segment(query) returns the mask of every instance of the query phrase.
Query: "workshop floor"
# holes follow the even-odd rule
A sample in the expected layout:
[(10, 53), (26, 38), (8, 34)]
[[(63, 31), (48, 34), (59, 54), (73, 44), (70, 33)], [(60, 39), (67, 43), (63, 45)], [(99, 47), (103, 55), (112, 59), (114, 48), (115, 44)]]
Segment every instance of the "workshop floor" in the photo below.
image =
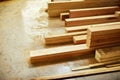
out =
[[(55, 63), (51, 65), (40, 65), (43, 64), (31, 65), (29, 62), (29, 51), (31, 50), (35, 50), (40, 49), (46, 47), (53, 47), (51, 46), (46, 46), (44, 45), (42, 40), (44, 36), (45, 35), (49, 35), (63, 33), (64, 31), (63, 22), (58, 19), (49, 19), (48, 21), (47, 15), (48, 14), (43, 11), (47, 9), (47, 3), (46, 5), (47, 0), (12, 0), (10, 1), (0, 2), (0, 80), (28, 80), (42, 76), (52, 75), (57, 74), (71, 72), (71, 67), (75, 67), (79, 66), (85, 62), (88, 63), (92, 63), (87, 60), (88, 59), (82, 58), (80, 59), (83, 61), (78, 60), (74, 61), (63, 62), (55, 64)], [(110, 73), (97, 75), (84, 77), (79, 78), (70, 80), (120, 80), (120, 72), (113, 72), (115, 73)], [(90, 60), (94, 60), (89, 56)], [(70, 60), (74, 60), (74, 57), (73, 59)], [(54, 31), (56, 32), (51, 32)], [(49, 29), (48, 27), (49, 25)]]

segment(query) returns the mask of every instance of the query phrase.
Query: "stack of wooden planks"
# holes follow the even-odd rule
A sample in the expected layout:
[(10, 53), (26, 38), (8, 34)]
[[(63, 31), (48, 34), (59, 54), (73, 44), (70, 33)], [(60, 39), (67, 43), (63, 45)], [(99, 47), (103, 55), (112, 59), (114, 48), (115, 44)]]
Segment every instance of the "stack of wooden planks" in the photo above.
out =
[[(115, 13), (115, 12), (120, 10), (119, 6), (113, 6), (109, 7), (105, 7), (93, 8), (81, 9), (77, 9), (76, 11), (76, 9), (68, 11), (70, 12), (66, 14), (68, 15), (64, 17), (63, 15), (60, 15), (64, 18), (62, 20), (66, 19), (65, 20), (65, 26), (69, 27), (74, 26), (79, 26), (86, 25), (95, 24), (104, 23), (111, 22), (115, 22), (120, 20), (118, 14), (120, 13)], [(69, 13), (69, 18), (68, 16)]]
[(110, 26), (111, 25), (107, 26), (103, 26), (97, 27), (95, 26), (88, 28), (87, 37), (87, 46), (91, 48), (94, 47), (102, 46), (100, 47), (110, 45), (112, 44), (115, 45), (119, 45), (120, 43), (120, 35), (119, 37), (120, 31), (120, 25), (116, 25), (112, 26), (114, 25)]
[[(41, 77), (42, 78), (36, 78), (33, 80), (51, 80), (56, 79), (54, 80), (61, 79), (66, 79), (76, 77), (84, 76), (93, 74), (104, 73), (108, 72), (119, 71), (120, 69), (120, 22), (120, 13), (119, 0), (101, 0), (97, 1), (93, 0), (69, 0), (63, 1), (55, 0), (57, 1), (51, 0), (54, 2), (49, 2), (48, 5), (48, 14), (51, 18), (52, 17), (60, 16), (60, 19), (65, 21), (65, 26), (66, 33), (57, 35), (53, 35), (49, 36), (50, 35), (45, 36), (45, 44), (48, 45), (63, 44), (67, 42), (71, 42), (74, 44), (72, 45), (55, 47), (53, 48), (42, 49), (33, 51), (30, 51), (30, 62), (34, 64), (35, 63), (42, 62), (55, 61), (59, 59), (61, 59), (61, 60), (65, 58), (72, 59), (70, 58), (74, 57), (87, 54), (92, 54), (96, 53), (94, 58), (98, 61), (97, 63), (72, 69), (72, 71), (76, 71), (77, 72), (72, 72), (70, 73), (57, 75)], [(83, 70), (84, 69), (89, 69), (87, 70)], [(83, 71), (79, 71), (79, 70), (81, 70)]]
[(105, 48), (101, 49), (97, 49), (95, 55), (96, 60), (99, 62), (112, 61), (116, 60), (120, 60), (120, 46), (116, 46), (116, 47)]
[[(120, 31), (120, 26), (118, 25), (114, 25), (114, 28), (113, 25), (108, 25), (110, 26), (96, 26), (98, 27), (94, 26), (90, 27), (89, 28), (87, 32), (87, 37), (86, 35), (82, 35), (83, 38), (81, 39), (80, 40), (78, 36), (74, 36), (74, 39), (77, 40), (78, 38), (80, 44), (81, 43), (85, 43), (83, 44), (68, 46), (60, 47), (45, 49), (34, 51), (30, 51), (30, 58), (32, 59), (30, 59), (32, 63), (39, 62), (39, 61), (43, 61), (52, 60), (58, 58), (62, 58), (60, 59), (67, 57), (72, 57), (73, 55), (76, 56), (89, 53), (92, 53), (96, 50), (94, 49), (98, 49), (102, 47), (108, 47), (113, 46), (120, 45), (120, 35), (119, 37)], [(67, 38), (69, 39), (70, 37), (70, 39), (73, 38), (71, 36)], [(49, 39), (55, 39), (53, 38), (57, 39), (54, 37)], [(54, 42), (59, 41), (59, 40), (57, 37), (58, 40), (54, 40), (56, 41)], [(61, 42), (63, 40), (61, 39), (60, 39)], [(52, 41), (53, 40), (49, 41), (52, 42)], [(86, 44), (85, 42), (86, 40)]]

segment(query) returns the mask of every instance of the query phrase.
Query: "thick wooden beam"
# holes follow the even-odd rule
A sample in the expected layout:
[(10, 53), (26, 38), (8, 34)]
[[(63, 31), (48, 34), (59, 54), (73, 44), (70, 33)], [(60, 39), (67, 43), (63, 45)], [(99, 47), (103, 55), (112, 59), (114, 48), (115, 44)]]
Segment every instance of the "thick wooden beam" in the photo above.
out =
[(84, 1), (67, 1), (53, 2), (49, 2), (48, 5), (48, 13), (50, 17), (53, 17), (60, 16), (60, 13), (67, 12), (71, 9), (75, 9), (88, 8), (101, 7), (114, 6), (118, 6), (119, 4), (119, 0), (101, 0), (97, 1), (93, 0), (88, 0)]
[(59, 59), (70, 58), (75, 56), (89, 54), (94, 53), (94, 49), (90, 49), (85, 45), (87, 44), (84, 44), (80, 45), (74, 45), (70, 46), (58, 47), (54, 48), (44, 49), (34, 51), (30, 51), (30, 62), (33, 63), (41, 62), (48, 61), (46, 62), (50, 61), (53, 61)]
[(77, 32), (69, 33), (61, 34), (57, 35), (45, 36), (45, 44), (57, 44), (67, 42), (72, 42), (73, 40), (73, 36), (82, 35), (88, 34), (87, 33), (87, 31), (80, 31), (82, 32)]
[(65, 19), (69, 18), (69, 13), (60, 13), (60, 18), (61, 20), (65, 20)]
[(69, 11), (70, 15), (69, 14), (70, 18), (84, 17), (93, 16), (103, 15), (112, 14), (116, 13), (115, 12), (115, 11), (119, 11), (120, 10), (119, 6), (112, 6), (110, 7), (103, 7), (93, 8), (79, 9), (74, 9)]
[(34, 79), (35, 80), (59, 80), (72, 78), (84, 76), (96, 74), (105, 73), (111, 72), (120, 71), (120, 66), (116, 66), (118, 67), (113, 67), (107, 68), (103, 67), (105, 68), (99, 68), (86, 70), (78, 71), (68, 73), (64, 74), (55, 75), (51, 76), (46, 76)]
[(73, 36), (73, 40), (74, 44), (85, 44), (86, 42), (87, 36), (85, 35), (82, 35), (78, 36)]
[(97, 27), (93, 26), (95, 27), (90, 27), (88, 28), (87, 37), (87, 46), (91, 48), (101, 46), (105, 46), (110, 45), (108, 46), (113, 45), (120, 45), (120, 35), (119, 37), (120, 31), (120, 25), (114, 25), (114, 28), (113, 25), (108, 25), (110, 26), (103, 26)]
[(120, 18), (116, 15), (103, 15), (101, 16), (97, 16), (87, 17), (77, 18), (73, 18), (65, 19), (65, 26), (69, 27), (72, 26), (78, 26), (89, 25), (96, 24), (105, 23), (116, 22), (120, 21)]

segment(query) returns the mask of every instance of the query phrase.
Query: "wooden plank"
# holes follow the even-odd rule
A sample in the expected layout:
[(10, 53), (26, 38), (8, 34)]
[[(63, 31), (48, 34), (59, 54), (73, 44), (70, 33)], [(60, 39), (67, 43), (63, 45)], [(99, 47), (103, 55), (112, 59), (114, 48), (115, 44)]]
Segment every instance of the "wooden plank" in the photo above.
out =
[(65, 19), (65, 25), (66, 27), (75, 26), (80, 26), (87, 25), (96, 24), (105, 23), (116, 22), (120, 21), (119, 17), (115, 15), (103, 15), (101, 16), (97, 16), (87, 17), (77, 18), (73, 18)]
[(110, 45), (120, 45), (120, 35), (119, 37), (120, 31), (120, 26), (118, 25), (114, 25), (114, 28), (112, 24), (111, 27), (109, 24), (109, 26), (105, 26), (97, 27), (93, 26), (95, 27), (90, 27), (88, 28), (87, 41), (87, 46), (90, 47), (92, 47), (105, 46)]
[(115, 46), (117, 47), (111, 47), (99, 49), (96, 50), (96, 55), (100, 57), (99, 58), (103, 59), (107, 58), (116, 57), (120, 57), (120, 46)]
[(48, 80), (58, 80), (59, 79), (60, 80), (65, 79), (78, 77), (90, 75), (104, 73), (118, 71), (120, 71), (120, 66), (117, 66), (117, 67), (103, 68), (90, 69), (88, 70), (77, 71), (64, 74), (55, 75), (51, 76), (44, 76), (39, 78), (33, 79), (35, 80), (39, 80), (43, 79)]
[(84, 35), (88, 32), (84, 31), (80, 31), (82, 32), (77, 32), (69, 33), (61, 34), (57, 35), (45, 36), (45, 44), (57, 44), (67, 42), (72, 42), (73, 40), (73, 36), (82, 35)]
[(89, 54), (94, 53), (94, 50), (93, 49), (89, 49), (86, 45), (87, 44), (83, 44), (81, 45), (74, 45), (70, 46), (58, 47), (54, 48), (44, 49), (34, 51), (30, 51), (30, 59), (31, 63), (34, 63), (48, 61), (46, 62), (50, 61), (53, 61), (59, 59), (70, 58), (75, 56)]
[(98, 27), (99, 26), (105, 26), (114, 25), (112, 26), (120, 24), (120, 22), (110, 22), (112, 23), (108, 23), (96, 24), (89, 25), (81, 26), (75, 26), (69, 27), (65, 27), (66, 32), (69, 32), (67, 33), (71, 32), (84, 31), (86, 31), (88, 27), (94, 26)]
[(48, 5), (48, 13), (50, 17), (60, 16), (60, 13), (67, 12), (71, 9), (76, 9), (87, 8), (100, 7), (115, 6), (119, 5), (119, 0), (111, 0), (113, 1), (109, 0), (99, 0), (101, 1), (90, 0), (92, 1), (88, 0), (86, 1), (67, 1), (53, 2), (49, 2)]
[(103, 62), (91, 64), (90, 65), (77, 67), (72, 69), (72, 71), (76, 71), (86, 69), (94, 68), (98, 67), (102, 67), (106, 65), (110, 65), (115, 63), (119, 63), (120, 61), (120, 60), (115, 60), (111, 61)]
[(113, 14), (116, 12), (114, 11), (119, 11), (120, 10), (119, 6), (112, 6), (110, 7), (103, 7), (93, 8), (79, 9), (74, 9), (69, 11), (70, 15), (70, 18), (85, 17), (92, 16), (105, 15), (109, 14)]
[(65, 20), (65, 19), (69, 18), (69, 13), (60, 13), (60, 18), (61, 20)]
[(98, 62), (110, 61), (119, 59), (120, 61), (120, 46), (115, 46), (117, 47), (111, 47), (99, 49), (96, 50), (95, 57)]
[(107, 65), (105, 66), (107, 67), (113, 67), (120, 66), (120, 63), (115, 64)]
[[(86, 44), (78, 45), (69, 46), (61, 47), (46, 49), (35, 51), (30, 51), (30, 59), (31, 63), (41, 62), (42, 61), (46, 61), (57, 60), (58, 58), (60, 59), (67, 58), (71, 57), (85, 54), (94, 52), (94, 50), (102, 47), (108, 47), (118, 45), (120, 45), (120, 42), (116, 44), (112, 43), (108, 44), (110, 45), (107, 44), (103, 44), (98, 46), (92, 46), (92, 48), (90, 48), (86, 47)], [(110, 34), (111, 36), (111, 32), (113, 35), (114, 31), (116, 33), (117, 31), (120, 35), (119, 31), (120, 33), (120, 29), (119, 25), (115, 25), (117, 26), (112, 27), (114, 26), (103, 26), (102, 28), (102, 26), (98, 28), (99, 27), (94, 27), (96, 28), (92, 27), (90, 28), (92, 32), (96, 34), (97, 32), (97, 35), (101, 35), (101, 34), (105, 36), (106, 34)], [(91, 37), (91, 35), (89, 35), (87, 40), (89, 40), (89, 37)], [(100, 37), (95, 35), (98, 40), (99, 38)], [(91, 32), (87, 32), (90, 34), (91, 34)], [(120, 41), (119, 38), (118, 41)], [(106, 41), (101, 41), (104, 42)], [(102, 30), (102, 34), (101, 32)], [(113, 39), (114, 41), (114, 38)], [(107, 41), (108, 43), (108, 40)]]
[(87, 31), (87, 28), (90, 26), (75, 26), (73, 27), (65, 27), (65, 29), (67, 33), (72, 32), (83, 31)]
[(97, 56), (95, 56), (95, 58), (98, 62), (102, 62), (113, 61), (120, 60), (120, 57), (115, 57), (103, 59), (101, 59)]
[(82, 35), (78, 36), (73, 36), (73, 40), (74, 44), (85, 44), (86, 42), (87, 36), (85, 35)]

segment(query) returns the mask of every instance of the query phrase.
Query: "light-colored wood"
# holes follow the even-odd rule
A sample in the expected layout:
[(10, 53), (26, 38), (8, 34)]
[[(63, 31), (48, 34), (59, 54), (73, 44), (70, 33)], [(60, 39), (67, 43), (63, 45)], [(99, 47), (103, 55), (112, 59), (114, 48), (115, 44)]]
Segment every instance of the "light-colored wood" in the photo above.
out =
[(103, 59), (107, 58), (116, 57), (120, 57), (120, 46), (115, 46), (117, 47), (110, 47), (101, 49), (97, 49), (96, 51), (96, 55), (100, 57), (99, 58)]
[(98, 62), (110, 61), (119, 59), (120, 61), (120, 46), (115, 46), (117, 47), (111, 47), (99, 49), (96, 50), (95, 57)]
[(103, 59), (102, 60), (97, 56), (95, 56), (95, 58), (98, 62), (102, 62), (113, 61), (120, 60), (120, 57), (115, 57)]
[(77, 18), (73, 18), (65, 19), (65, 25), (66, 27), (75, 26), (80, 26), (87, 25), (96, 24), (105, 23), (116, 22), (120, 21), (119, 17), (115, 15), (103, 15), (101, 16), (97, 16), (87, 17)]
[(60, 13), (60, 18), (61, 20), (65, 20), (65, 19), (69, 18), (69, 13)]
[(68, 33), (57, 35), (45, 36), (45, 44), (57, 44), (67, 42), (72, 42), (73, 40), (73, 36), (82, 35), (84, 35), (88, 33), (86, 31), (83, 31), (79, 32)]
[[(41, 15), (44, 13), (44, 6), (46, 9), (46, 5), (41, 5), (43, 4), (41, 3), (46, 4), (48, 0), (8, 0), (10, 1), (5, 1), (0, 3), (0, 80), (30, 80), (33, 78), (40, 77), (48, 75), (52, 75), (61, 73), (67, 73), (71, 71), (67, 63), (68, 62), (58, 63), (60, 61), (57, 61), (57, 64), (49, 63), (51, 65), (45, 65), (46, 63), (39, 63), (36, 65), (32, 65), (32, 66), (28, 63), (28, 59), (30, 55), (29, 52), (31, 50), (39, 49), (44, 47), (43, 43), (42, 45), (42, 40), (40, 36), (36, 36), (36, 34), (37, 32), (42, 33), (43, 36), (46, 32), (47, 33), (45, 29), (43, 27), (45, 26), (39, 26), (39, 31), (36, 26), (39, 24), (35, 22), (38, 21), (38, 15), (39, 17), (39, 19), (40, 25), (42, 21), (44, 25), (44, 21), (48, 19), (46, 16), (46, 18), (42, 18), (44, 17), (39, 15)], [(109, 74), (111, 75), (107, 76), (111, 78), (111, 80), (114, 80), (114, 78), (118, 78), (120, 74), (115, 72), (114, 75)], [(56, 29), (55, 30), (56, 34), (59, 34), (59, 31), (61, 31), (61, 27), (60, 27)], [(49, 22), (54, 26), (58, 26), (55, 24), (54, 25), (54, 19)], [(32, 26), (33, 33), (31, 30), (30, 32), (27, 30), (31, 28)], [(57, 23), (60, 22), (58, 18), (55, 20)], [(84, 77), (81, 77), (80, 79), (84, 80)], [(108, 78), (105, 78), (101, 80), (105, 80)], [(99, 75), (98, 76), (94, 76), (96, 79)], [(42, 9), (42, 13), (40, 7), (40, 5)], [(85, 60), (79, 60), (82, 62)], [(43, 15), (45, 16), (46, 15), (47, 17), (47, 14)], [(76, 58), (72, 59), (75, 60)], [(106, 74), (103, 75), (106, 76)], [(115, 77), (113, 76), (116, 75)], [(90, 79), (85, 79), (88, 80)], [(40, 14), (39, 12), (40, 10)], [(37, 15), (36, 13), (37, 11)], [(64, 27), (63, 25), (62, 27)], [(35, 31), (35, 35), (34, 33)], [(74, 80), (73, 78), (72, 80)], [(32, 33), (34, 34), (31, 34)]]
[(67, 33), (72, 32), (85, 31), (87, 31), (87, 28), (91, 25), (87, 26), (79, 26), (69, 27), (65, 27), (65, 29)]
[(45, 61), (55, 60), (60, 59), (74, 57), (75, 56), (87, 54), (94, 53), (94, 49), (90, 49), (85, 45), (87, 44), (84, 44), (80, 45), (76, 45), (70, 46), (58, 47), (54, 48), (44, 49), (34, 51), (30, 51), (30, 59), (31, 63), (35, 63)]
[(112, 64), (120, 62), (120, 60), (115, 60), (111, 61), (103, 62), (92, 64), (85, 66), (77, 67), (72, 69), (72, 71), (74, 71), (86, 69), (99, 67), (103, 67), (103, 66)]
[(81, 26), (75, 26), (69, 27), (65, 27), (66, 32), (73, 32), (82, 31), (86, 31), (88, 27), (94, 26), (98, 27), (99, 26), (105, 26), (114, 25), (112, 26), (117, 25), (119, 24), (120, 26), (120, 22), (110, 22), (112, 23), (108, 23), (96, 24), (89, 25)]
[(87, 37), (87, 46), (90, 47), (106, 46), (110, 45), (108, 46), (113, 45), (120, 45), (120, 35), (119, 37), (120, 31), (120, 26), (118, 25), (114, 25), (114, 28), (113, 25), (108, 25), (110, 26), (103, 26), (97, 27), (93, 26), (95, 27), (90, 27), (88, 28)]
[(73, 36), (73, 40), (74, 44), (85, 44), (86, 42), (87, 36), (85, 35), (82, 35), (78, 36)]
[(70, 13), (70, 18), (84, 17), (92, 16), (105, 15), (109, 14), (113, 14), (116, 12), (114, 11), (119, 11), (120, 10), (119, 6), (113, 6), (109, 7), (103, 7), (93, 8), (79, 9), (74, 9), (69, 11)]
[(107, 65), (105, 66), (107, 67), (113, 67), (120, 66), (120, 63), (115, 64)]
[(39, 80), (44, 79), (49, 80), (58, 79), (62, 79), (60, 80), (65, 79), (76, 77), (79, 77), (89, 75), (97, 74), (109, 72), (120, 71), (120, 66), (116, 66), (118, 67), (113, 67), (107, 68), (103, 67), (103, 68), (89, 69), (90, 70), (77, 71), (69, 73), (56, 75), (50, 76), (45, 76), (40, 78), (36, 78), (35, 80)]
[(93, 0), (92, 1), (88, 0), (86, 1), (68, 1), (54, 2), (49, 2), (48, 5), (48, 13), (50, 17), (60, 16), (60, 13), (67, 12), (71, 9), (75, 9), (86, 8), (101, 7), (114, 6), (120, 5), (119, 4), (119, 0), (111, 0), (113, 1), (109, 0), (101, 0), (97, 1)]

